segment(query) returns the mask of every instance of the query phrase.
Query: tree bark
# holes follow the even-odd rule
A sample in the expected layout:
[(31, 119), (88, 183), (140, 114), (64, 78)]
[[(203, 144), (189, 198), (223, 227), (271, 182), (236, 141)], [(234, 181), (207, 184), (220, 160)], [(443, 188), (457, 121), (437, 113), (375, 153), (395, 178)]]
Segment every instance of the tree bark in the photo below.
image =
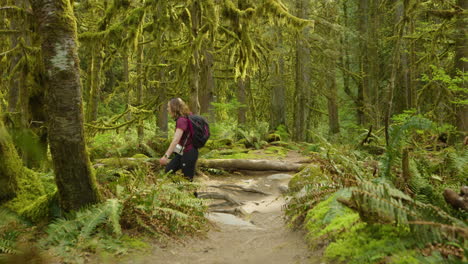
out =
[(86, 122), (91, 122), (97, 120), (99, 99), (100, 98), (101, 82), (100, 78), (101, 74), (102, 66), (101, 43), (95, 43), (92, 48), (91, 71), (90, 70), (91, 76), (89, 76), (90, 80), (90, 87), (88, 103), (86, 110)]
[(333, 135), (340, 132), (338, 109), (337, 99), (338, 94), (336, 82), (335, 69), (334, 70), (335, 65), (333, 64), (331, 65), (330, 66), (330, 73), (329, 80), (330, 84), (329, 91), (329, 95), (327, 98), (328, 109), (329, 127), (329, 131), (330, 135)]
[[(136, 96), (137, 101), (136, 102), (137, 107), (141, 107), (143, 103), (143, 80), (144, 74), (142, 65), (143, 63), (143, 45), (139, 44), (137, 48), (137, 68), (136, 66), (137, 74)], [(144, 135), (144, 129), (143, 120), (138, 120), (137, 130), (138, 142), (140, 145), (143, 141)]]
[(39, 34), (42, 38), (41, 48), (44, 67), (44, 83), (46, 87), (46, 106), (48, 117), (48, 125), (50, 149), (54, 165), (55, 177), (58, 189), (60, 205), (65, 211), (75, 210), (87, 205), (97, 203), (100, 199), (94, 175), (90, 165), (89, 158), (86, 150), (83, 125), (83, 112), (81, 92), (81, 87), (77, 49), (77, 33), (75, 17), (70, 1), (66, 0), (55, 1), (51, 0), (31, 0), (32, 7)]
[[(286, 94), (285, 96), (286, 86), (284, 80), (285, 77), (284, 72), (284, 56), (279, 53), (277, 62), (270, 67), (272, 71), (271, 76), (272, 76), (271, 81), (272, 79), (271, 85), (272, 89), (271, 96), (270, 119), (270, 129), (276, 129), (280, 125), (286, 125)], [(275, 29), (278, 42), (278, 44), (281, 48), (283, 44), (281, 31), (279, 27)]]
[(17, 169), (22, 169), (21, 161), (11, 140), (3, 124), (3, 120), (0, 120), (0, 182), (0, 204), (1, 204), (15, 197), (16, 196), (17, 182), (16, 176), (18, 173)]
[[(455, 46), (455, 70), (466, 74), (468, 67), (468, 43), (467, 39), (468, 31), (468, 15), (465, 13), (468, 9), (468, 0), (457, 0), (458, 6), (462, 8), (465, 12), (460, 13), (456, 23), (457, 31), (456, 29)], [(456, 107), (457, 120), (456, 124), (459, 131), (464, 132), (468, 131), (468, 105), (460, 105)], [(467, 81), (460, 84), (463, 88), (467, 88)], [(464, 96), (466, 97), (466, 93)]]
[[(300, 32), (302, 33), (296, 35), (296, 66), (295, 70), (296, 78), (295, 82), (294, 119), (293, 139), (297, 141), (305, 141), (306, 139), (308, 124), (309, 102), (310, 86), (309, 88), (311, 71), (311, 53), (307, 43), (307, 37), (309, 34), (309, 30), (305, 28)], [(305, 0), (296, 0), (296, 6), (299, 18), (307, 19), (309, 10), (309, 1)]]
[(160, 105), (158, 110), (157, 119), (157, 126), (162, 133), (167, 137), (168, 127), (168, 119), (167, 102), (168, 100), (166, 90), (167, 90), (166, 83), (166, 73), (164, 69), (161, 69), (159, 73), (160, 79), (160, 81), (158, 87), (158, 94), (160, 95), (159, 99)]
[(199, 0), (192, 1), (192, 3), (190, 8), (192, 27), (191, 29), (192, 45), (193, 52), (189, 67), (190, 67), (189, 76), (190, 101), (189, 106), (191, 110), (194, 114), (198, 114), (200, 111), (199, 95), (200, 79), (200, 53), (197, 46), (194, 42), (198, 35), (201, 22), (201, 9)]
[(360, 35), (359, 50), (359, 62), (360, 72), (362, 77), (360, 82), (358, 83), (357, 104), (357, 114), (358, 124), (363, 125), (367, 124), (368, 120), (367, 116), (368, 78), (368, 49), (367, 44), (368, 14), (368, 10), (369, 0), (359, 0), (358, 14), (359, 17), (358, 22), (358, 30)]
[(240, 77), (237, 81), (237, 98), (238, 102), (242, 105), (238, 110), (238, 114), (237, 119), (238, 124), (242, 125), (246, 123), (247, 102), (246, 89), (246, 84), (249, 80), (245, 80)]
[(213, 74), (213, 65), (214, 61), (213, 56), (210, 51), (206, 50), (202, 52), (204, 53), (201, 70), (200, 91), (200, 96), (199, 94), (200, 102), (200, 114), (208, 114), (207, 117), (208, 121), (214, 121), (214, 115), (213, 108), (210, 103), (213, 102), (213, 96), (215, 85)]
[[(11, 75), (14, 68), (17, 67), (17, 64), (20, 63), (21, 55), (16, 52), (10, 57), (10, 68), (9, 73), (10, 77), (8, 94), (8, 106), (7, 110), (10, 114), (17, 111), (17, 105), (19, 100), (20, 86), (20, 78), (18, 78), (18, 72)], [(13, 17), (10, 21), (10, 30), (19, 30), (19, 18)], [(10, 38), (11, 49), (18, 45), (18, 35), (12, 34)]]

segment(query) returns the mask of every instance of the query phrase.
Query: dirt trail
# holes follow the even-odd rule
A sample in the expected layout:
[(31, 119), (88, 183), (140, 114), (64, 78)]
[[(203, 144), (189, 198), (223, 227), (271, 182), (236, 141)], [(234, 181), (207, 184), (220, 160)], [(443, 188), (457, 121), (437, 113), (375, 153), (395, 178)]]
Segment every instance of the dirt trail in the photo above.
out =
[[(293, 231), (287, 227), (284, 221), (282, 207), (285, 202), (280, 192), (286, 187), (292, 175), (274, 172), (265, 172), (259, 173), (245, 172), (240, 175), (206, 178), (201, 181), (206, 187), (203, 191), (215, 192), (227, 195), (242, 204), (237, 206), (233, 205), (225, 205), (219, 200), (212, 200), (210, 207), (211, 212), (206, 216), (216, 225), (208, 233), (206, 238), (191, 238), (184, 245), (173, 243), (164, 248), (156, 248), (151, 255), (139, 260), (135, 259), (129, 263), (157, 263), (180, 264), (196, 263), (211, 264), (252, 264), (257, 263), (280, 264), (321, 264), (319, 253), (308, 249), (302, 232)], [(229, 189), (230, 184), (261, 191), (265, 194), (240, 191)], [(220, 213), (219, 211), (232, 209), (236, 207), (238, 211), (234, 214)], [(291, 153), (286, 160), (290, 161), (299, 158), (297, 154)], [(223, 188), (218, 187), (224, 184)]]

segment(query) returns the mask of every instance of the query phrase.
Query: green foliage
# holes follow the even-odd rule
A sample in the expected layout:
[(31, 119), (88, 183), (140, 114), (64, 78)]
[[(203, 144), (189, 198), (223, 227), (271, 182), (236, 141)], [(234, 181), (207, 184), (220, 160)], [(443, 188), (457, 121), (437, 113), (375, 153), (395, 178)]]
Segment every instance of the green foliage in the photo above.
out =
[(14, 212), (0, 206), (0, 258), (4, 254), (15, 254), (19, 252), (16, 245), (18, 237), (23, 233), (24, 233), (28, 225), (28, 223), (24, 220), (17, 214)]
[(115, 199), (108, 199), (105, 203), (81, 210), (66, 219), (57, 219), (47, 227), (46, 231), (48, 235), (39, 242), (43, 248), (47, 248), (52, 247), (56, 254), (66, 259), (76, 257), (72, 252), (85, 251), (105, 250), (117, 252), (122, 250), (120, 243), (115, 239), (122, 235), (121, 227), (119, 222), (122, 208), (121, 202)]
[(276, 128), (275, 133), (276, 133), (280, 136), (283, 141), (289, 141), (291, 138), (290, 133), (286, 127), (285, 125), (280, 125)]
[(354, 189), (350, 201), (345, 203), (355, 210), (359, 212), (361, 219), (370, 223), (389, 223), (408, 228), (413, 238), (422, 243), (431, 243), (447, 241), (461, 241), (466, 238), (467, 227), (465, 223), (451, 216), (441, 209), (429, 204), (425, 204), (414, 200), (397, 189), (386, 183), (374, 183), (363, 181), (358, 184)]
[(115, 190), (124, 200), (124, 213), (122, 217), (122, 221), (127, 228), (136, 228), (141, 231), (150, 233), (160, 238), (166, 237), (170, 237), (174, 235), (191, 234), (196, 233), (205, 228), (206, 221), (204, 214), (206, 207), (201, 200), (194, 198), (193, 193), (197, 187), (194, 183), (188, 182), (183, 178), (179, 178), (175, 175), (161, 175), (154, 179), (154, 185), (140, 185), (137, 174), (125, 187), (118, 185)]
[(359, 215), (337, 201), (337, 197), (348, 197), (352, 194), (349, 189), (344, 189), (335, 193), (325, 200), (319, 203), (308, 212), (305, 221), (305, 227), (307, 231), (307, 237), (309, 241), (314, 247), (320, 244), (324, 244), (325, 241), (329, 240), (343, 232), (350, 229), (353, 225), (357, 223), (359, 219)]
[(266, 139), (269, 129), (269, 124), (266, 122), (259, 122), (253, 126), (245, 128), (246, 129), (239, 127), (237, 128), (238, 136), (239, 141), (243, 143), (246, 147), (253, 147), (257, 149), (258, 149), (267, 144)]
[(383, 162), (383, 176), (387, 178), (391, 178), (391, 169), (394, 164), (395, 160), (400, 157), (401, 153), (403, 147), (408, 144), (408, 140), (414, 135), (410, 132), (420, 133), (429, 130), (433, 127), (433, 123), (429, 120), (419, 115), (414, 115), (414, 111), (408, 111), (403, 114), (397, 115), (392, 118), (395, 123), (390, 127), (389, 132), (389, 141), (387, 144), (387, 150)]
[(395, 253), (397, 253), (412, 245), (412, 244), (403, 239), (409, 236), (407, 230), (390, 225), (372, 225), (361, 223), (356, 225), (334, 242), (331, 243), (326, 249), (324, 255), (326, 259), (355, 264), (376, 263)]
[(246, 107), (247, 106), (243, 104), (238, 101), (237, 98), (234, 98), (227, 102), (213, 102), (211, 103), (214, 108), (214, 111), (217, 115), (217, 120), (227, 121), (232, 118), (229, 117), (237, 116), (237, 111), (241, 108)]
[(114, 157), (128, 157), (133, 155), (139, 153), (138, 147), (137, 137), (136, 133), (124, 133), (118, 134), (114, 132), (106, 132), (95, 136), (92, 141), (89, 148), (89, 152), (92, 159)]
[[(468, 73), (464, 72), (458, 72), (456, 76), (451, 76), (447, 74), (445, 69), (434, 65), (430, 65), (431, 72), (427, 74), (425, 73), (422, 74), (421, 80), (429, 85), (436, 85), (442, 88), (446, 88), (452, 93), (458, 94), (457, 93), (466, 95), (468, 94), (468, 90), (464, 84), (464, 83), (468, 82)], [(468, 100), (462, 96), (460, 97), (454, 97), (452, 103), (460, 105), (468, 105)]]
[(289, 184), (289, 191), (288, 195), (291, 197), (286, 207), (285, 215), (292, 226), (297, 227), (302, 225), (309, 210), (329, 195), (335, 192), (340, 186), (338, 182), (333, 182), (333, 178), (321, 170), (321, 168), (316, 165), (309, 165), (300, 172), (294, 175)]

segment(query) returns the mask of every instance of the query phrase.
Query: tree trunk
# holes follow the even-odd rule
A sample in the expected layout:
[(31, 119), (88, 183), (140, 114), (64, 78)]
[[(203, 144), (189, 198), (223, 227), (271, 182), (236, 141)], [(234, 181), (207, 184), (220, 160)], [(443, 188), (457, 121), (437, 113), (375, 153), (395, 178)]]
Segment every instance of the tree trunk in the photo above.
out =
[(0, 181), (0, 204), (1, 204), (15, 197), (16, 196), (17, 182), (16, 175), (18, 174), (18, 170), (23, 168), (22, 167), (21, 161), (11, 140), (3, 124), (3, 120), (0, 119)]
[(366, 77), (367, 85), (364, 86), (364, 97), (366, 109), (371, 109), (371, 113), (367, 113), (367, 120), (378, 126), (380, 125), (382, 110), (380, 106), (380, 93), (379, 80), (382, 75), (381, 72), (382, 65), (386, 65), (385, 63), (381, 63), (379, 53), (379, 41), (381, 29), (382, 16), (379, 10), (382, 0), (373, 0), (368, 2), (369, 3), (367, 24), (367, 36), (366, 40), (367, 44), (366, 57), (366, 65), (363, 65), (366, 72)]
[[(465, 12), (459, 14), (457, 20), (457, 28), (455, 40), (455, 70), (466, 74), (468, 67), (468, 43), (467, 39), (468, 31), (468, 16), (465, 11), (468, 10), (468, 0), (457, 0), (458, 6), (462, 8)], [(468, 132), (468, 106), (465, 104), (456, 107), (457, 122), (456, 123), (458, 130), (462, 132)], [(463, 82), (460, 84), (463, 88), (467, 88), (467, 82)]]
[(329, 128), (329, 132), (331, 136), (332, 135), (340, 132), (340, 128), (339, 123), (337, 97), (338, 95), (336, 82), (335, 69), (334, 70), (335, 65), (333, 63), (332, 65), (330, 65), (330, 69), (329, 83), (330, 81), (329, 95), (327, 98), (328, 108)]
[(92, 52), (91, 66), (90, 87), (88, 103), (86, 110), (86, 122), (91, 122), (97, 120), (99, 99), (100, 98), (101, 84), (100, 75), (101, 77), (102, 64), (101, 47), (101, 43), (96, 43), (93, 45)]
[[(136, 100), (136, 105), (137, 107), (141, 107), (143, 103), (143, 79), (144, 75), (143, 68), (142, 62), (143, 64), (143, 44), (139, 44), (137, 48), (137, 68), (136, 66), (137, 74), (136, 96), (137, 102)], [(137, 130), (138, 142), (140, 145), (143, 141), (144, 135), (144, 129), (143, 120), (138, 120)]]
[(207, 118), (209, 121), (213, 121), (214, 115), (213, 108), (210, 103), (213, 102), (213, 96), (215, 85), (213, 74), (213, 65), (214, 61), (213, 56), (210, 51), (205, 50), (204, 53), (201, 70), (200, 91), (200, 96), (199, 94), (200, 102), (200, 114), (204, 114), (208, 113)]
[[(309, 92), (310, 88), (309, 85), (311, 81), (310, 74), (311, 76), (311, 54), (310, 49), (307, 44), (307, 38), (309, 34), (309, 30), (305, 28), (300, 32), (302, 33), (296, 35), (296, 66), (295, 70), (296, 78), (295, 82), (294, 119), (293, 139), (297, 141), (305, 141), (306, 139), (308, 124), (309, 102)], [(305, 0), (297, 0), (296, 5), (299, 18), (307, 19), (309, 10), (309, 1)]]
[(363, 125), (367, 124), (368, 120), (367, 113), (367, 104), (368, 78), (368, 49), (367, 44), (368, 14), (368, 5), (369, 0), (359, 0), (358, 14), (359, 18), (358, 24), (358, 28), (360, 40), (359, 45), (359, 63), (360, 73), (362, 76), (361, 80), (358, 85), (357, 106), (357, 114), (358, 124)]
[[(130, 94), (131, 88), (129, 82), (129, 57), (127, 49), (124, 48), (124, 50), (122, 53), (123, 74), (122, 78), (124, 83), (125, 95), (125, 102), (127, 106), (131, 105), (131, 101)], [(128, 112), (125, 117), (125, 121), (126, 119), (127, 121), (131, 119), (131, 114), (132, 113)]]
[[(190, 64), (189, 78), (190, 100), (189, 106), (191, 110), (194, 114), (198, 114), (200, 111), (199, 95), (200, 77), (200, 54), (196, 44), (192, 42), (192, 46), (193, 52)], [(194, 0), (190, 8), (192, 26), (191, 31), (192, 37), (192, 41), (196, 39), (199, 33), (199, 29), (201, 22), (201, 9), (199, 0)]]
[[(19, 100), (20, 86), (19, 78), (17, 73), (12, 74), (13, 69), (20, 63), (21, 55), (16, 52), (10, 57), (10, 68), (9, 73), (10, 77), (8, 94), (8, 106), (7, 110), (10, 114), (17, 112), (17, 105)], [(19, 18), (15, 17), (10, 20), (10, 30), (20, 30), (19, 25)], [(11, 49), (18, 45), (18, 35), (12, 34), (10, 38)]]
[[(286, 94), (285, 96), (286, 86), (284, 80), (285, 79), (284, 56), (280, 54), (276, 63), (270, 67), (273, 70), (271, 74), (272, 78), (271, 79), (272, 83), (271, 84), (272, 89), (271, 96), (270, 119), (270, 129), (276, 129), (280, 125), (286, 125)], [(278, 40), (278, 44), (280, 47), (283, 45), (282, 36), (280, 28), (276, 28), (276, 35)]]
[(247, 102), (246, 92), (246, 88), (247, 80), (245, 80), (241, 78), (240, 77), (237, 81), (237, 98), (238, 102), (242, 105), (238, 110), (238, 114), (237, 119), (238, 124), (243, 125), (246, 123)]
[(48, 117), (48, 125), (50, 149), (54, 165), (55, 176), (60, 200), (60, 206), (66, 211), (75, 210), (87, 205), (99, 202), (99, 196), (94, 175), (90, 165), (89, 158), (86, 150), (83, 125), (83, 113), (77, 44), (77, 33), (75, 17), (70, 1), (66, 0), (57, 1), (51, 0), (30, 0), (38, 28), (38, 32), (42, 39), (42, 55), (44, 66), (44, 82), (46, 86), (46, 105)]
[(158, 87), (158, 93), (160, 96), (159, 102), (160, 104), (158, 111), (157, 118), (157, 126), (162, 133), (167, 137), (168, 127), (168, 119), (167, 102), (168, 100), (166, 92), (167, 88), (166, 81), (166, 73), (164, 69), (160, 69), (159, 75), (160, 77), (160, 81)]

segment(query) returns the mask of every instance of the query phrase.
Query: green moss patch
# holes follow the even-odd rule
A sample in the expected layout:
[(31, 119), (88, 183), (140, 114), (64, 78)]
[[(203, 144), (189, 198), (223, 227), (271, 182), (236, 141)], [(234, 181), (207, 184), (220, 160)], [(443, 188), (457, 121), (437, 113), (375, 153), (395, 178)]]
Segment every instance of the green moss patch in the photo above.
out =
[(343, 233), (336, 241), (331, 243), (326, 249), (324, 255), (326, 259), (354, 264), (377, 263), (387, 258), (393, 254), (406, 250), (407, 246), (411, 246), (408, 239), (409, 233), (406, 229), (390, 225), (371, 225), (364, 223), (359, 223), (351, 228), (348, 232)]
[(337, 192), (324, 201), (319, 203), (307, 213), (305, 224), (308, 233), (307, 237), (310, 243), (315, 246), (324, 240), (333, 237), (346, 230), (348, 230), (359, 221), (359, 215), (355, 212), (339, 203), (337, 200), (338, 197), (344, 197), (349, 198), (351, 193), (348, 189), (344, 189)]

